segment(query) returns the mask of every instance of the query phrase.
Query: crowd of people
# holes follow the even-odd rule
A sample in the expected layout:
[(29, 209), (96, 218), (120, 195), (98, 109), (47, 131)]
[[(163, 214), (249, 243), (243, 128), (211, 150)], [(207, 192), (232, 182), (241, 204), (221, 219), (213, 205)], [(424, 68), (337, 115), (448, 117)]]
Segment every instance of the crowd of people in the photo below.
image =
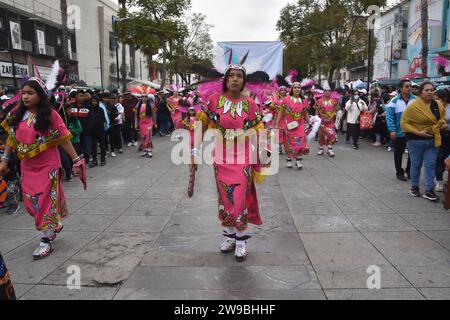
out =
[[(223, 78), (223, 91), (203, 98), (199, 91), (179, 91), (175, 86), (170, 93), (153, 91), (148, 94), (137, 94), (67, 88), (58, 88), (57, 94), (51, 94), (43, 81), (33, 77), (22, 85), (20, 99), (14, 104), (8, 104), (3, 91), (1, 95), (2, 138), (0, 144), (2, 155), (0, 166), (4, 191), (7, 196), (1, 204), (12, 215), (19, 210), (19, 201), (23, 200), (28, 213), (34, 217), (37, 230), (42, 232), (41, 242), (33, 255), (36, 260), (46, 258), (53, 250), (53, 243), (63, 228), (62, 220), (68, 213), (61, 181), (63, 174), (68, 181), (81, 174), (87, 163), (91, 168), (98, 166), (106, 165), (108, 156), (115, 158), (127, 148), (137, 147), (143, 158), (153, 158), (154, 135), (169, 136), (176, 128), (190, 130), (192, 155), (188, 193), (192, 197), (199, 153), (202, 140), (192, 138), (197, 123), (202, 121), (204, 130), (208, 128), (219, 129), (225, 141), (229, 139), (229, 129), (243, 131), (268, 129), (269, 133), (278, 130), (280, 145), (279, 154), (286, 154), (287, 168), (303, 169), (303, 158), (311, 153), (311, 142), (315, 139), (318, 143), (317, 156), (337, 157), (333, 146), (338, 142), (338, 131), (342, 132), (355, 151), (360, 148), (360, 139), (366, 139), (375, 147), (384, 147), (394, 151), (395, 175), (401, 182), (411, 180), (410, 195), (434, 201), (438, 200), (436, 193), (443, 190), (443, 173), (450, 164), (450, 139), (448, 123), (450, 119), (450, 95), (448, 89), (436, 90), (431, 81), (416, 85), (409, 80), (401, 80), (397, 88), (391, 89), (386, 87), (356, 90), (347, 86), (334, 92), (328, 84), (318, 88), (309, 82), (294, 82), (289, 86), (280, 86), (278, 91), (257, 97), (245, 92), (246, 72), (242, 65), (230, 65)], [(237, 261), (244, 261), (247, 256), (248, 224), (262, 224), (257, 201), (255, 183), (262, 182), (265, 165), (251, 162), (247, 157), (244, 164), (215, 162), (214, 168), (219, 200), (218, 206), (219, 218), (225, 230), (225, 242), (219, 247), (224, 254), (234, 250)], [(419, 185), (422, 166), (425, 168), (425, 191), (422, 196)], [(404, 153), (409, 154), (405, 170), (404, 165)]]

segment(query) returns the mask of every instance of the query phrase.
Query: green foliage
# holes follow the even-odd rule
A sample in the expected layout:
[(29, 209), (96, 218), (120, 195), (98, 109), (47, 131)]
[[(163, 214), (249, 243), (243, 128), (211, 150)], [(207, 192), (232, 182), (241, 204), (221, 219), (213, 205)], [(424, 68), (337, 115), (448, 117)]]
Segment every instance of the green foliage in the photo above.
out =
[(385, 6), (386, 0), (362, 0), (354, 1), (332, 0), (323, 1), (299, 0), (295, 3), (287, 5), (281, 12), (280, 18), (277, 24), (277, 28), (280, 33), (280, 38), (286, 45), (286, 69), (297, 67), (307, 71), (307, 75), (311, 76), (308, 71), (317, 69), (328, 70), (329, 79), (331, 83), (333, 72), (337, 69), (345, 66), (357, 56), (361, 56), (361, 52), (367, 52), (367, 44), (368, 32), (366, 24), (368, 17), (366, 10), (369, 5)]

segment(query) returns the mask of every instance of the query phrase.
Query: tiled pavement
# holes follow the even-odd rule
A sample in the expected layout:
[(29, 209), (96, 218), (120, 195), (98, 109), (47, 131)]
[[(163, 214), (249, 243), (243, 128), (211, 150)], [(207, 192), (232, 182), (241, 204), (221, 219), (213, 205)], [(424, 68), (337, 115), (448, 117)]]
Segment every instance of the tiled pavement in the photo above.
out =
[[(54, 254), (40, 262), (32, 262), (32, 253), (39, 241), (39, 234), (33, 229), (33, 219), (23, 212), (13, 217), (0, 212), (0, 249), (10, 270), (17, 294), (22, 299), (310, 299), (450, 299), (450, 216), (441, 205), (409, 197), (408, 184), (397, 181), (393, 175), (393, 154), (366, 144), (357, 152), (342, 143), (335, 147), (337, 157), (333, 159), (312, 155), (305, 158), (305, 171), (281, 169), (279, 175), (268, 179), (264, 185), (257, 188), (264, 225), (250, 230), (253, 237), (249, 242), (250, 255), (245, 263), (236, 263), (232, 255), (225, 256), (217, 252), (221, 237), (221, 229), (216, 216), (216, 193), (212, 167), (200, 167), (194, 199), (188, 199), (186, 195), (188, 168), (171, 164), (169, 138), (157, 138), (154, 160), (141, 159), (134, 148), (128, 148), (125, 154), (108, 161), (107, 167), (88, 170), (89, 180), (88, 191), (84, 193), (79, 182), (64, 183), (71, 214), (65, 222), (65, 230), (56, 241)], [(367, 290), (367, 267), (375, 265), (381, 269), (381, 290)], [(68, 290), (66, 285), (68, 277), (67, 268), (74, 265), (81, 267), (81, 290)]]

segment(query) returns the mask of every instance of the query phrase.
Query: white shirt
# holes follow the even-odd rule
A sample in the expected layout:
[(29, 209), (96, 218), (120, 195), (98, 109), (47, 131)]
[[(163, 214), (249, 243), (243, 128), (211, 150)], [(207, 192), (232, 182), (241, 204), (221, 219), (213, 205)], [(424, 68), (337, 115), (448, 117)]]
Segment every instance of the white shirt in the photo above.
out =
[(358, 123), (358, 119), (362, 111), (367, 111), (368, 107), (364, 101), (360, 99), (358, 103), (358, 105), (350, 100), (346, 103), (346, 107), (345, 108), (347, 111), (347, 123), (353, 124), (357, 124)]
[(116, 123), (120, 124), (118, 125), (123, 124), (124, 116), (124, 111), (125, 111), (123, 106), (121, 105), (123, 104), (118, 103), (116, 106), (117, 109), (119, 114), (118, 118), (115, 120), (119, 121)]
[(9, 100), (9, 97), (5, 95), (4, 95), (0, 97), (0, 100)]

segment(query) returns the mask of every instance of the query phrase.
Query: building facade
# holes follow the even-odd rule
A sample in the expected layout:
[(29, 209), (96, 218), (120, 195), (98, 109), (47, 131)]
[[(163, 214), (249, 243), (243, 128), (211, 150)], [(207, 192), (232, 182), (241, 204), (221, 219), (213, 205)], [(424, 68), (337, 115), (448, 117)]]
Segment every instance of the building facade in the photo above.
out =
[(374, 80), (391, 79), (398, 79), (408, 74), (409, 70), (407, 49), (408, 21), (408, 13), (409, 4), (400, 4), (381, 14), (380, 28), (374, 31), (377, 41), (377, 45), (374, 57)]
[[(449, 35), (448, 31), (450, 27), (449, 13), (450, 15), (449, 0), (429, 0), (428, 8), (429, 20), (429, 38), (428, 77), (435, 78), (447, 75), (435, 65), (432, 60), (437, 55), (450, 59)], [(421, 11), (421, 0), (411, 0), (409, 3), (408, 40), (408, 52), (409, 74), (422, 74), (422, 67), (421, 52), (422, 48), (421, 35), (422, 31), (420, 15)]]
[[(113, 88), (121, 87), (117, 78), (118, 70), (122, 64), (122, 45), (117, 41), (114, 31), (114, 21), (117, 16), (119, 8), (112, 0), (67, 0), (68, 8), (68, 25), (71, 34), (70, 45), (72, 49), (71, 57), (73, 66), (71, 72), (71, 79), (75, 82), (94, 87)], [(16, 24), (11, 24), (11, 37), (13, 41), (13, 50), (18, 60), (18, 71), (23, 72), (27, 64), (31, 75), (33, 62), (24, 59), (23, 48), (30, 48), (30, 41), (35, 53), (48, 48), (45, 64), (39, 57), (33, 57), (33, 61), (44, 68), (44, 72), (48, 72), (54, 60), (62, 56), (62, 46), (58, 46), (58, 37), (61, 33), (61, 23), (60, 0), (4, 0), (0, 0), (0, 8), (7, 8), (13, 22), (18, 20), (19, 11), (23, 16), (20, 20), (20, 32), (23, 46), (21, 51), (16, 43), (17, 38)], [(127, 83), (138, 79), (145, 81), (149, 79), (149, 74), (146, 56), (132, 47), (126, 46)], [(0, 41), (0, 60), (5, 64), (11, 63), (9, 47)], [(10, 84), (13, 82), (6, 79), (0, 79), (1, 83)], [(33, 30), (29, 28), (30, 23), (36, 25)], [(47, 27), (41, 29), (41, 24)], [(7, 36), (9, 30), (5, 30)]]
[[(61, 25), (61, 16), (58, 11), (42, 2), (34, 1), (0, 0), (0, 82), (8, 88), (12, 89), (18, 85), (20, 79), (25, 75), (35, 76), (39, 73), (44, 81), (51, 72), (51, 68), (55, 60), (63, 57), (63, 49)], [(78, 53), (75, 33), (71, 32), (69, 36), (69, 49), (70, 61), (67, 69), (70, 79), (75, 82), (79, 81), (78, 72)]]

